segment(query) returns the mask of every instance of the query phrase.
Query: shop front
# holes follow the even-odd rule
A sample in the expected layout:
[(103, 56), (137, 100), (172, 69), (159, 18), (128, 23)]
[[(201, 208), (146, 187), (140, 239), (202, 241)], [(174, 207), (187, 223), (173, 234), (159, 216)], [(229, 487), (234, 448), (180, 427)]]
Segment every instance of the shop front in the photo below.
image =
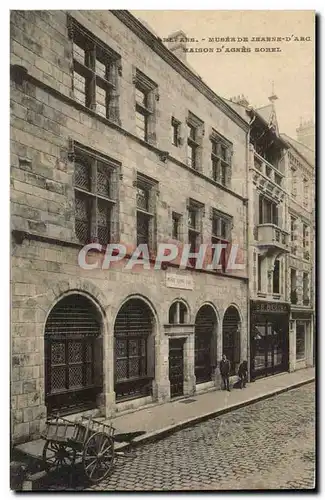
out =
[(314, 339), (313, 316), (312, 312), (304, 310), (301, 311), (297, 310), (291, 310), (291, 328), (293, 336), (292, 341), (294, 349), (293, 350), (295, 354), (292, 364), (294, 370), (310, 367), (314, 365), (314, 346), (315, 344)]
[(290, 305), (287, 303), (278, 303), (262, 301), (251, 301), (250, 308), (251, 324), (250, 333), (250, 351), (251, 355), (250, 362), (251, 380), (281, 372), (288, 371), (289, 367), (289, 327)]

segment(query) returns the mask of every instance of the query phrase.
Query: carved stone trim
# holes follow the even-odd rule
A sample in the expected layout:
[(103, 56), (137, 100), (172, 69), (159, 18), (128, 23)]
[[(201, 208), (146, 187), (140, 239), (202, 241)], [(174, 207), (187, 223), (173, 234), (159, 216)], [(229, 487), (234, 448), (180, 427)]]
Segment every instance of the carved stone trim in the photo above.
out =
[(22, 85), (24, 81), (25, 81), (28, 74), (28, 69), (21, 65), (11, 65), (10, 70), (10, 76), (12, 80), (13, 81), (19, 85)]
[(167, 160), (169, 156), (169, 152), (167, 151), (162, 151), (158, 153), (159, 157), (162, 162), (166, 163)]

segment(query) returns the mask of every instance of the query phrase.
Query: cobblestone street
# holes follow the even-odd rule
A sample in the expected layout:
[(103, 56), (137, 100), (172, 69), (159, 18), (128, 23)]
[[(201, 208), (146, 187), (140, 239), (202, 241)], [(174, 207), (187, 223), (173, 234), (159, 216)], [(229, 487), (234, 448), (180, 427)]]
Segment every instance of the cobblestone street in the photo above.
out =
[(138, 447), (135, 458), (118, 458), (110, 479), (88, 489), (92, 490), (198, 490), (253, 489), (258, 488), (271, 489), (314, 488), (315, 440), (315, 385), (312, 383), (272, 398), (251, 405), (178, 432), (162, 440)]

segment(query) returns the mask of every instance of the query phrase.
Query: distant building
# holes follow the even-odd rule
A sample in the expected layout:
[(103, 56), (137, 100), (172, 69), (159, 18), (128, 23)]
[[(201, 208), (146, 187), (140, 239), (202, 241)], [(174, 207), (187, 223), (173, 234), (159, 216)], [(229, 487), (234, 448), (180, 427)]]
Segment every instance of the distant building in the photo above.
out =
[(306, 147), (313, 151), (315, 151), (315, 126), (314, 121), (310, 120), (308, 121), (302, 122), (298, 128), (296, 129), (297, 137), (297, 141)]
[(291, 370), (312, 366), (314, 355), (314, 340), (315, 334), (314, 330), (315, 316), (315, 217), (315, 161), (314, 152), (304, 145), (284, 134), (280, 134), (289, 146), (287, 158), (287, 164), (288, 216), (290, 231), (290, 253), (287, 257), (288, 275), (288, 281), (287, 286), (291, 304), (290, 329), (291, 340), (290, 344), (291, 354)]

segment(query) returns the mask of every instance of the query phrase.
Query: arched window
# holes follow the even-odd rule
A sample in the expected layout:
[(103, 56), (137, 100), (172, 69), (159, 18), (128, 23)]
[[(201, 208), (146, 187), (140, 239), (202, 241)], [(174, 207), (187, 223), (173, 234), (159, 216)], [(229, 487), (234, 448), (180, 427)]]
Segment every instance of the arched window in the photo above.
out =
[(152, 312), (148, 305), (142, 299), (130, 299), (122, 306), (117, 315), (114, 328), (115, 346), (115, 386), (116, 400), (120, 400), (140, 397), (150, 395), (152, 391), (152, 380), (154, 376), (154, 341), (153, 336), (154, 320)]
[(53, 308), (48, 317), (45, 328), (45, 401), (49, 413), (54, 412), (64, 413), (75, 409), (86, 409), (96, 406), (96, 396), (102, 389), (102, 356), (100, 335), (101, 331), (101, 321), (97, 310), (93, 303), (83, 295), (74, 294), (61, 299)]
[(183, 302), (179, 301), (175, 301), (171, 306), (169, 310), (169, 324), (184, 324), (188, 322), (188, 311), (186, 306)]
[(214, 309), (209, 305), (202, 306), (197, 314), (195, 322), (195, 375), (197, 384), (207, 382), (212, 379), (213, 367), (216, 363), (215, 357), (216, 355), (216, 342), (213, 342), (216, 338), (217, 318)]
[(239, 314), (237, 310), (234, 306), (230, 306), (226, 311), (223, 320), (223, 352), (231, 362), (231, 375), (234, 375), (236, 373), (237, 365), (240, 361), (240, 318)]

